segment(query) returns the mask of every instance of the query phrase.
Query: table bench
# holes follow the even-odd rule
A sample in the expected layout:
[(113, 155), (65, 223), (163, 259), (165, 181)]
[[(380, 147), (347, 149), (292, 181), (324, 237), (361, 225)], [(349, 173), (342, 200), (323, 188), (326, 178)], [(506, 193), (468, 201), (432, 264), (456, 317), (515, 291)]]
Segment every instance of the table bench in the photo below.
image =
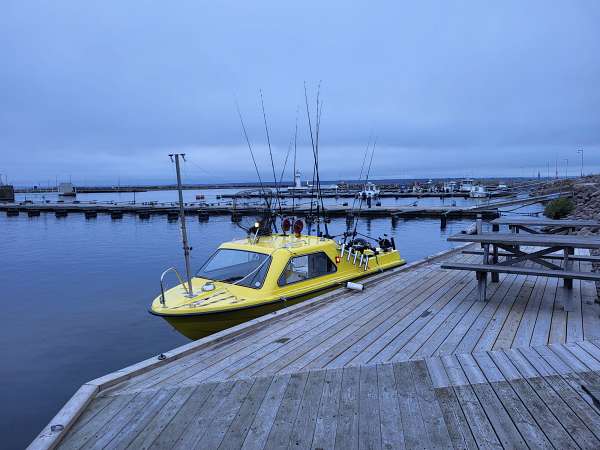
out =
[[(475, 235), (458, 234), (449, 237), (447, 241), (479, 243), (483, 248), (482, 254), (483, 258), (483, 264), (444, 263), (441, 268), (448, 269), (474, 271), (476, 274), (480, 299), (485, 301), (487, 288), (487, 274), (492, 273), (492, 282), (498, 282), (500, 273), (554, 277), (563, 278), (565, 288), (572, 289), (574, 279), (594, 281), (600, 281), (600, 273), (577, 271), (573, 270), (572, 265), (574, 261), (581, 261), (583, 257), (574, 255), (576, 249), (600, 249), (600, 238), (593, 236), (583, 236), (548, 234), (533, 234), (499, 233), (494, 232)], [(515, 265), (522, 262), (532, 262), (546, 268), (526, 267), (520, 267)], [(525, 251), (521, 250), (521, 246), (533, 246), (535, 250)], [(571, 310), (572, 306), (570, 300), (564, 306), (566, 310)], [(555, 263), (557, 260), (562, 261), (562, 266)], [(563, 256), (554, 253), (561, 251)], [(500, 254), (499, 249), (505, 251)], [(500, 261), (501, 256), (506, 259)]]
[[(555, 234), (574, 231), (585, 227), (596, 228), (600, 228), (600, 221), (594, 220), (566, 219), (559, 219), (561, 220), (543, 218), (517, 217), (504, 216), (490, 221), (493, 231), (499, 231), (501, 225), (507, 225), (512, 232), (517, 233), (521, 231), (534, 234), (542, 233), (549, 234)], [(545, 227), (544, 231), (532, 227)]]

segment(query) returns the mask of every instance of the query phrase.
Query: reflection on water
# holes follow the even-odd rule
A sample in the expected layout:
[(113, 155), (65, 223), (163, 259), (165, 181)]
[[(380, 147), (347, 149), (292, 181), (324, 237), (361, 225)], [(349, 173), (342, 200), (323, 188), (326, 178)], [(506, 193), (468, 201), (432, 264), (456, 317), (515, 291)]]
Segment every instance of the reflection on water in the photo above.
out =
[[(159, 215), (145, 221), (126, 215), (119, 221), (112, 221), (109, 216), (101, 214), (95, 219), (87, 220), (81, 215), (72, 214), (62, 220), (49, 213), (30, 218), (23, 214), (10, 218), (0, 213), (0, 256), (2, 260), (0, 283), (3, 313), (0, 340), (4, 362), (0, 366), (0, 396), (5, 406), (0, 414), (0, 426), (4, 448), (21, 448), (29, 442), (82, 383), (188, 342), (186, 338), (176, 331), (163, 320), (148, 313), (149, 304), (159, 293), (159, 275), (167, 266), (175, 265), (181, 272), (182, 262), (179, 224)], [(376, 237), (385, 233), (393, 236), (403, 258), (410, 262), (450, 247), (445, 237), (467, 227), (471, 221), (449, 221), (446, 230), (440, 230), (439, 220), (428, 220), (379, 218), (359, 221), (358, 231)], [(240, 236), (241, 230), (226, 217), (215, 217), (206, 222), (189, 221), (193, 268), (197, 268), (220, 242)], [(347, 224), (343, 219), (329, 223), (331, 234), (341, 234)]]

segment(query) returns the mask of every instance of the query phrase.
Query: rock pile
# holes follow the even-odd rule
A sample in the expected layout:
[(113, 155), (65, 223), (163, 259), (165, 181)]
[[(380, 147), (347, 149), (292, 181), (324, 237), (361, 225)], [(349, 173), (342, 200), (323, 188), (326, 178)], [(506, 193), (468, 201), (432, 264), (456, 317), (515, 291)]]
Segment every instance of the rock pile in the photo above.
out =
[[(600, 175), (592, 175), (574, 181), (572, 186), (573, 190), (573, 200), (575, 207), (574, 211), (569, 217), (574, 219), (591, 220), (600, 220)], [(600, 236), (600, 229), (585, 227), (576, 232), (580, 235), (593, 235)], [(600, 271), (600, 264), (594, 262), (593, 267), (593, 271)], [(592, 255), (600, 256), (600, 251), (593, 249)], [(600, 298), (600, 283), (596, 283), (598, 295)]]

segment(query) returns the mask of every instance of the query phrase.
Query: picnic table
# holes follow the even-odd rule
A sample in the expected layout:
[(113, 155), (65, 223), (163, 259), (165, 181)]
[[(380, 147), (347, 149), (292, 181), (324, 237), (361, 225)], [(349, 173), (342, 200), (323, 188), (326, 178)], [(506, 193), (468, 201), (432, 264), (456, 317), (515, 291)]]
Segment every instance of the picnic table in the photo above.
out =
[[(573, 289), (573, 279), (600, 281), (600, 273), (573, 270), (573, 261), (594, 261), (597, 257), (589, 256), (575, 255), (575, 249), (600, 249), (600, 237), (589, 236), (548, 234), (508, 233), (491, 232), (472, 235), (458, 234), (449, 237), (447, 241), (480, 243), (483, 248), (483, 264), (447, 263), (442, 265), (443, 269), (468, 270), (476, 272), (480, 299), (485, 300), (487, 287), (487, 273), (492, 273), (492, 281), (498, 281), (498, 274), (502, 273), (554, 277), (562, 278), (566, 289)], [(518, 263), (533, 262), (543, 268), (517, 266)], [(522, 250), (522, 246), (532, 246), (532, 250)], [(564, 309), (569, 310), (572, 305), (566, 304)], [(557, 264), (557, 260), (562, 262)]]
[[(507, 225), (512, 232), (517, 233), (521, 230), (532, 234), (543, 233), (557, 234), (558, 233), (573, 231), (585, 227), (600, 228), (600, 221), (594, 220), (566, 219), (555, 220), (557, 219), (526, 217), (516, 217), (504, 216), (490, 221), (493, 231), (499, 231), (501, 225)], [(534, 227), (544, 227), (545, 231), (533, 228)]]

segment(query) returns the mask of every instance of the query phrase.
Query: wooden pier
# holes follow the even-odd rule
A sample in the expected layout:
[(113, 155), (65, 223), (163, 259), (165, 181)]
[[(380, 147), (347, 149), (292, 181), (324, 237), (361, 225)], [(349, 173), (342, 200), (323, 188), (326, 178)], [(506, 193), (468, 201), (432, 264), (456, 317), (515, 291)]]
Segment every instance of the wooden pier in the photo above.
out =
[[(85, 384), (32, 443), (31, 448), (209, 448), (342, 448), (600, 448), (600, 307), (593, 282), (576, 280), (568, 291), (554, 278), (508, 274), (489, 286), (487, 301), (478, 301), (476, 278), (469, 273), (440, 269), (441, 263), (477, 261), (479, 257), (456, 250), (370, 278), (362, 292), (340, 289), (186, 345)], [(570, 296), (574, 310), (564, 311), (565, 296)], [(590, 262), (578, 261), (583, 270)]]
[[(104, 214), (113, 216), (127, 214), (146, 218), (152, 215), (163, 215), (167, 216), (179, 213), (179, 207), (174, 203), (148, 204), (136, 204), (86, 203), (0, 203), (0, 211), (5, 211), (8, 216), (18, 216), (20, 212), (26, 213), (32, 210), (43, 213), (59, 214), (63, 217), (72, 214), (86, 214), (86, 218), (93, 216), (89, 213)], [(444, 206), (373, 206), (368, 209), (365, 205), (358, 213), (358, 207), (354, 212), (350, 206), (334, 206), (326, 206), (325, 217), (344, 217), (350, 215), (359, 216), (363, 218), (376, 218), (381, 217), (404, 218), (475, 218), (480, 215), (485, 218), (492, 219), (499, 215), (493, 206), (470, 207)], [(217, 204), (208, 206), (191, 203), (184, 207), (186, 215), (195, 216), (202, 220), (212, 216), (255, 216), (263, 214), (265, 210), (264, 206), (244, 205), (237, 206)], [(273, 209), (285, 215), (305, 216), (316, 215), (316, 206), (312, 208), (304, 206), (293, 208), (289, 205), (282, 205), (281, 209), (278, 207)]]
[[(553, 194), (543, 196), (496, 201), (469, 206), (452, 206), (448, 205), (430, 206), (381, 206), (373, 205), (369, 208), (364, 203), (360, 211), (347, 205), (326, 205), (324, 215), (331, 218), (344, 217), (350, 219), (355, 217), (372, 218), (389, 217), (393, 219), (404, 218), (440, 218), (444, 224), (447, 219), (476, 218), (480, 216), (485, 219), (493, 219), (499, 216), (498, 208), (517, 204), (545, 202), (558, 197)], [(159, 203), (155, 202), (135, 203), (67, 202), (36, 202), (26, 201), (18, 203), (0, 203), (0, 211), (4, 211), (9, 216), (18, 216), (20, 212), (28, 214), (33, 209), (35, 217), (41, 213), (51, 213), (59, 217), (66, 217), (70, 214), (84, 214), (86, 218), (93, 218), (100, 214), (107, 214), (114, 218), (121, 218), (124, 214), (137, 216), (144, 219), (154, 215), (163, 215), (174, 218), (179, 211), (178, 203)], [(255, 204), (226, 202), (208, 204), (207, 203), (185, 203), (184, 210), (186, 215), (195, 216), (202, 221), (206, 220), (211, 216), (229, 216), (237, 218), (244, 216), (256, 216), (265, 213), (265, 206), (256, 202)], [(305, 205), (292, 207), (289, 203), (283, 202), (280, 208), (274, 206), (274, 210), (283, 215), (293, 215), (304, 217), (316, 214), (316, 204), (311, 208)]]

